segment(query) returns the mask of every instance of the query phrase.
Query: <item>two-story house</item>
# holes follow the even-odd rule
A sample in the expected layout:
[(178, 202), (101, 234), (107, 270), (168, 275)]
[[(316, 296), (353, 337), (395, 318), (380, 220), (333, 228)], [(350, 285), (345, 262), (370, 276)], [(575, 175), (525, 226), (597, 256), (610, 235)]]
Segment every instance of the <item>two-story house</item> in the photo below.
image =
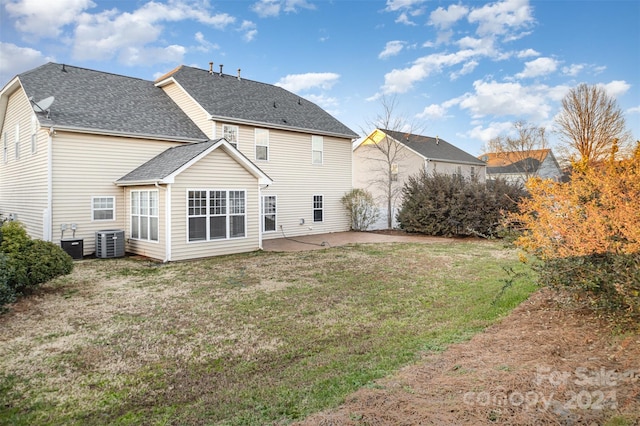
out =
[(380, 220), (370, 229), (381, 229), (388, 228), (389, 204), (391, 208), (391, 228), (396, 226), (395, 216), (401, 203), (401, 191), (407, 178), (424, 170), (428, 173), (454, 174), (483, 181), (486, 177), (486, 163), (438, 137), (431, 137), (384, 129), (375, 129), (354, 147), (353, 156), (353, 185), (357, 188), (362, 188), (371, 192), (381, 212)]
[(0, 215), (21, 221), (31, 236), (58, 243), (72, 234), (84, 240), (84, 255), (94, 253), (96, 231), (116, 229), (124, 230), (127, 251), (166, 261), (189, 259), (261, 249), (262, 239), (349, 230), (349, 220), (339, 200), (351, 187), (351, 146), (356, 134), (318, 106), (282, 88), (218, 72), (181, 66), (154, 82), (56, 63), (49, 63), (15, 77), (0, 92)]
[(562, 180), (563, 172), (551, 149), (539, 149), (527, 151), (495, 152), (483, 154), (479, 158), (487, 163), (487, 179), (491, 180), (496, 179), (502, 179), (512, 183), (524, 185), (529, 178), (536, 177), (558, 181)]

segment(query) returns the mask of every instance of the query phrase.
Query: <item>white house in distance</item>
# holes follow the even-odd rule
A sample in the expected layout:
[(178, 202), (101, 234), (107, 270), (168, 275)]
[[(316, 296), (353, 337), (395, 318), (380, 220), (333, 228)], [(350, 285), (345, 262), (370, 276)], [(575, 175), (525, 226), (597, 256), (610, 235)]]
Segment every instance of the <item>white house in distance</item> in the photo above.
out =
[[(375, 229), (387, 229), (387, 207), (388, 191), (387, 182), (391, 180), (393, 227), (397, 226), (394, 218), (401, 203), (401, 190), (407, 178), (423, 170), (429, 173), (455, 174), (482, 181), (486, 179), (485, 162), (439, 138), (383, 129), (375, 129), (354, 147), (353, 156), (353, 187), (365, 189), (372, 193), (381, 212), (381, 219), (370, 228)], [(385, 153), (390, 149), (394, 153), (392, 162)], [(390, 165), (391, 174), (388, 178)]]
[(165, 261), (182, 260), (261, 249), (262, 239), (349, 230), (349, 220), (340, 199), (352, 186), (351, 163), (352, 142), (358, 135), (319, 107), (282, 88), (220, 72), (181, 66), (154, 82), (56, 63), (49, 63), (14, 77), (0, 92), (0, 215), (22, 221), (30, 236), (58, 243), (72, 235), (83, 240), (83, 255), (94, 254), (97, 230), (124, 230), (127, 251)]
[(496, 179), (500, 178), (513, 183), (524, 184), (529, 177), (539, 177), (545, 179), (551, 179), (557, 181), (561, 180), (563, 173), (551, 149), (540, 149), (538, 150), (491, 153), (482, 154), (479, 158), (487, 163), (487, 179)]

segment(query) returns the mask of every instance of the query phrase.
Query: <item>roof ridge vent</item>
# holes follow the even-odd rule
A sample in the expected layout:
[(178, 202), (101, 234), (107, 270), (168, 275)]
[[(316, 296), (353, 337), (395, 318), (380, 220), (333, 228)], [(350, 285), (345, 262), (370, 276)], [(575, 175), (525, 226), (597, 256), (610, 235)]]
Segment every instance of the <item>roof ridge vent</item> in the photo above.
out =
[(219, 76), (222, 77), (223, 75), (223, 64), (220, 64), (219, 67), (220, 71), (219, 72)]
[(209, 62), (209, 74), (212, 75), (213, 73), (213, 68), (214, 62)]
[(238, 68), (237, 73), (237, 77), (238, 81), (241, 81), (241, 70), (242, 69)]

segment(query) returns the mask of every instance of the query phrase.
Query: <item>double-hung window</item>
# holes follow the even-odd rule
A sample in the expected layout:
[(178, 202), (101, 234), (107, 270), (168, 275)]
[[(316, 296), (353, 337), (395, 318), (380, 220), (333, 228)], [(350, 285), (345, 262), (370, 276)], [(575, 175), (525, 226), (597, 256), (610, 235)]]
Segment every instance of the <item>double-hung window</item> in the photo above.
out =
[(242, 190), (189, 190), (187, 204), (188, 226), (188, 238), (189, 242), (246, 237), (246, 192)]
[(271, 232), (276, 231), (276, 227), (277, 219), (276, 215), (277, 211), (277, 201), (275, 195), (271, 195), (267, 196), (263, 196), (263, 209), (262, 213), (263, 217), (263, 232)]
[(115, 197), (111, 196), (106, 196), (102, 197), (92, 197), (92, 220), (94, 221), (115, 220)]
[(225, 125), (227, 124), (223, 125), (223, 137), (232, 145), (236, 148), (238, 148), (238, 126), (232, 125)]
[(323, 165), (323, 137), (314, 135), (312, 137), (312, 164)]
[(313, 198), (313, 221), (316, 222), (323, 222), (324, 217), (323, 212), (323, 196), (321, 195), (314, 195)]
[(158, 241), (158, 215), (159, 209), (158, 194), (158, 190), (133, 190), (131, 193), (131, 238), (139, 240)]
[(255, 156), (256, 160), (269, 161), (269, 131), (265, 129), (255, 129)]

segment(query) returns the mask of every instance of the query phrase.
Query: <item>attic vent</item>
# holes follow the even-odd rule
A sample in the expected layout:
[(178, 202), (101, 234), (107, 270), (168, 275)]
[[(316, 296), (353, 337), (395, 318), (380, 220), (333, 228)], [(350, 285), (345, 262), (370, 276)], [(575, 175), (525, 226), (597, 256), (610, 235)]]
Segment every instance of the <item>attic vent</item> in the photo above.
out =
[(239, 82), (241, 79), (241, 70), (242, 69), (238, 68), (237, 73), (237, 78)]
[(219, 67), (219, 76), (222, 77), (223, 75), (223, 64), (220, 64)]
[(211, 74), (212, 76), (213, 72), (213, 66), (214, 62), (209, 62), (209, 74)]
[(95, 233), (96, 237), (96, 258), (110, 258), (123, 257), (125, 254), (125, 245), (124, 230), (103, 230)]

